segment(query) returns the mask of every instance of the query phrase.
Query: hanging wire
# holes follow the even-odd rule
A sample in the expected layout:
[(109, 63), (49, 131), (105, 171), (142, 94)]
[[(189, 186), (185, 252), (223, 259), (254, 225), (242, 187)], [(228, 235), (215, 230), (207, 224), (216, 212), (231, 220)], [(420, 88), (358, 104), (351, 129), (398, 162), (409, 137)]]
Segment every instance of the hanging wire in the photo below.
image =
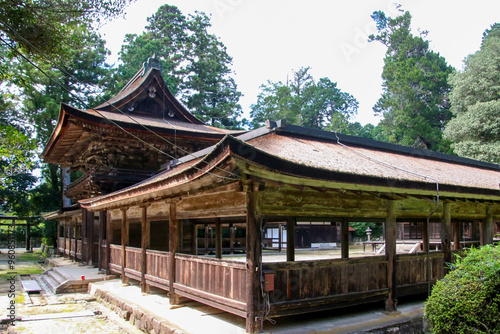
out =
[[(50, 80), (67, 92), (85, 106), (86, 108), (91, 109), (89, 105), (75, 94), (58, 82), (42, 69), (2, 38), (0, 36), (0, 40), (8, 47), (37, 69)], [(92, 110), (108, 121), (140, 142), (152, 148), (162, 154), (165, 155), (171, 159), (176, 160), (176, 157), (172, 156), (128, 131), (116, 122), (110, 119), (97, 110), (93, 109)], [(179, 147), (165, 138), (161, 136), (136, 120), (124, 112), (119, 108), (108, 102), (108, 104), (126, 116), (145, 129), (164, 141), (176, 148), (196, 158), (193, 154)], [(231, 172), (214, 165), (215, 168), (236, 177), (234, 178), (230, 178), (215, 174), (212, 174), (221, 178), (232, 179), (237, 179), (239, 176)], [(63, 72), (73, 78), (81, 84), (79, 80), (65, 70), (58, 68)], [(45, 54), (41, 53), (51, 64), (57, 67)], [(28, 43), (30, 42), (10, 28), (12, 30)], [(192, 167), (204, 172), (210, 173), (195, 166)], [(8, 27), (4, 22), (0, 20), (0, 22)], [(175, 135), (177, 130), (174, 127)], [(32, 46), (38, 51), (39, 51), (36, 47)]]

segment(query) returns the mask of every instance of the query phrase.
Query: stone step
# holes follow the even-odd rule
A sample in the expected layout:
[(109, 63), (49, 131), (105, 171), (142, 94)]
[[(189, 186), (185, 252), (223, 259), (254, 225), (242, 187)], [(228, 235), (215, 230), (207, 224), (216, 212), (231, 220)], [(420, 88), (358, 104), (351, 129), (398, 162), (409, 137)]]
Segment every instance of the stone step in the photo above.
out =
[(52, 279), (58, 283), (58, 285), (63, 283), (68, 279), (56, 268), (52, 268), (46, 272)]
[(55, 294), (56, 290), (59, 285), (60, 284), (51, 277), (51, 276), (46, 273), (44, 273), (39, 276), (37, 280), (43, 289), (44, 291), (49, 292), (53, 294)]

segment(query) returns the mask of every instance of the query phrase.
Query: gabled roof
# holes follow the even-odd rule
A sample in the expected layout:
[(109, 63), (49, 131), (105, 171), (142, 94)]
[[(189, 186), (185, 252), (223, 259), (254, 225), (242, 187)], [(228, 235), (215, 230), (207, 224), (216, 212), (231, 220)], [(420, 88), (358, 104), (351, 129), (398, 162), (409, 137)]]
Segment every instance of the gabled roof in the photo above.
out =
[(194, 116), (175, 98), (166, 85), (159, 69), (155, 67), (155, 63), (150, 60), (127, 84), (117, 95), (104, 103), (92, 109), (86, 110), (81, 110), (65, 104), (61, 104), (58, 122), (52, 134), (41, 155), (42, 159), (47, 162), (64, 165), (68, 164), (67, 157), (68, 150), (72, 149), (78, 152), (86, 148), (90, 140), (91, 132), (102, 129), (113, 129), (120, 131), (116, 124), (128, 131), (151, 136), (150, 130), (164, 137), (192, 138), (215, 143), (227, 134), (238, 134), (243, 132), (221, 129), (206, 125)]
[(92, 209), (102, 209), (159, 198), (175, 197), (184, 192), (207, 186), (211, 183), (230, 182), (237, 179), (242, 172), (262, 178), (299, 185), (363, 191), (399, 193), (413, 195), (435, 196), (437, 189), (445, 196), (473, 199), (483, 199), (500, 201), (500, 167), (497, 165), (395, 145), (391, 145), (355, 137), (338, 135), (331, 132), (317, 131), (281, 123), (270, 123), (270, 127), (252, 131), (237, 138), (229, 135), (216, 145), (210, 148), (182, 158), (176, 167), (126, 189), (102, 197), (80, 201), (82, 206)]

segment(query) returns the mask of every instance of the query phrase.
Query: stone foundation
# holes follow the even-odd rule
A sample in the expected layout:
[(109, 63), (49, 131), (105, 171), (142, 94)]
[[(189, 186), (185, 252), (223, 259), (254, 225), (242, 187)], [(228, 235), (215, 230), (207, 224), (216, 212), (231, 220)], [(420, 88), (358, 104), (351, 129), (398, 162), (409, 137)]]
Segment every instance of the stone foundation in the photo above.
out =
[(138, 307), (137, 305), (132, 305), (106, 291), (96, 289), (94, 295), (99, 302), (116, 313), (122, 318), (131, 323), (139, 329), (147, 333), (156, 334), (184, 334), (184, 332), (166, 320), (157, 318), (151, 313)]

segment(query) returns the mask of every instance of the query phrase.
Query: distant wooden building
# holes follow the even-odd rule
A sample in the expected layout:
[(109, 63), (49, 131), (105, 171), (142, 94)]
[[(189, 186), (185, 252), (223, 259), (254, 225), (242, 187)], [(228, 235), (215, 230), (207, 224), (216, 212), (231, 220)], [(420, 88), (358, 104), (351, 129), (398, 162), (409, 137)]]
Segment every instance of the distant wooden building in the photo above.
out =
[[(94, 249), (81, 246), (83, 261), (90, 257), (85, 252), (92, 252), (92, 262), (104, 269), (121, 275), (123, 281), (137, 280), (146, 293), (151, 285), (169, 291), (171, 303), (178, 304), (180, 296), (201, 302), (245, 318), (247, 333), (258, 333), (265, 318), (315, 311), (383, 300), (388, 311), (396, 311), (398, 296), (421, 293), (445, 274), (445, 263), (451, 261), (454, 253), (463, 247), (466, 223), (475, 227), (480, 244), (491, 244), (500, 219), (500, 169), (497, 165), (349, 136), (288, 125), (284, 121), (268, 122), (267, 126), (244, 134), (226, 134), (201, 124), (187, 125), (188, 116), (179, 126), (193, 130), (204, 142), (217, 141), (215, 145), (177, 159), (169, 168), (126, 188), (106, 194), (78, 201), (84, 242), (97, 242)], [(384, 223), (384, 252), (379, 255), (349, 256), (349, 221), (370, 221)], [(298, 240), (298, 231), (311, 222), (321, 223), (326, 243), (332, 240), (329, 235), (335, 232), (340, 254), (327, 259), (297, 260), (297, 245), (313, 243)], [(286, 256), (281, 260), (268, 261), (264, 249), (266, 228), (286, 229)], [(60, 251), (72, 254), (72, 241), (80, 241), (80, 235), (66, 232), (78, 225), (79, 219), (67, 211), (52, 215), (63, 227), (59, 235)], [(398, 231), (405, 237), (422, 240), (422, 251), (412, 254), (397, 252)], [(58, 147), (61, 158), (78, 143), (78, 139), (58, 140), (58, 130), (48, 146)], [(430, 252), (431, 226), (440, 226), (439, 250)], [(146, 148), (143, 161), (150, 161), (149, 153), (157, 155)], [(186, 134), (184, 144), (197, 141)], [(79, 160), (75, 150), (69, 160)], [(44, 151), (47, 158), (53, 149), (49, 147)], [(165, 131), (171, 135), (173, 130), (167, 125)], [(93, 152), (87, 141), (88, 153)]]

